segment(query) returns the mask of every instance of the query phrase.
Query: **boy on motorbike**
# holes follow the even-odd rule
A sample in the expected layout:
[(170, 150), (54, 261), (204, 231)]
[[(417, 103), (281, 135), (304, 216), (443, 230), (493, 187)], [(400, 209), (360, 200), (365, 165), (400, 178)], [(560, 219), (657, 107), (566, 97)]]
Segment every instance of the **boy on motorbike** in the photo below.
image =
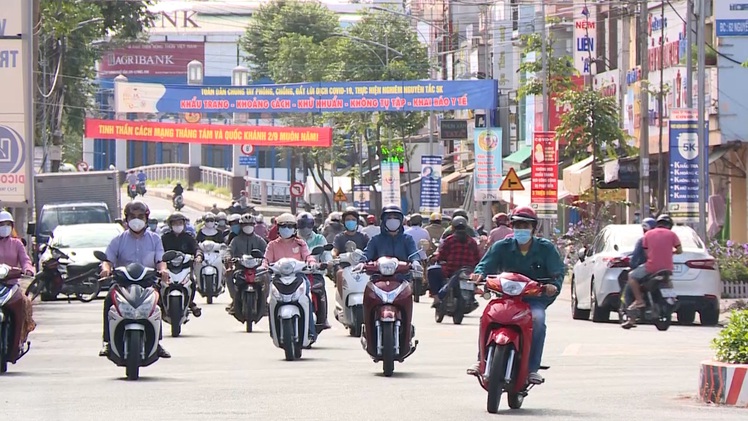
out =
[[(167, 218), (166, 222), (170, 230), (162, 235), (161, 239), (164, 251), (168, 251), (172, 250), (177, 251), (194, 256), (194, 263), (200, 263), (203, 259), (202, 253), (198, 246), (197, 242), (185, 229), (187, 222), (187, 217), (180, 212), (174, 212)], [(195, 317), (201, 317), (201, 309), (195, 304), (194, 299), (196, 291), (194, 276), (192, 282), (192, 293), (190, 300), (189, 308)]]
[[(565, 271), (565, 267), (555, 245), (548, 240), (534, 236), (539, 221), (534, 210), (528, 206), (521, 206), (512, 212), (510, 219), (514, 236), (494, 243), (476, 267), (471, 279), (477, 283), (481, 282), (485, 275), (507, 272), (519, 273), (532, 279), (553, 279), (544, 285), (544, 296), (523, 298), (531, 307), (533, 323), (532, 340), (529, 361), (529, 383), (539, 384), (544, 381), (538, 372), (540, 368), (546, 334), (546, 326), (545, 322), (546, 308), (554, 302), (561, 288)], [(467, 369), (468, 374), (475, 375), (478, 371), (479, 362)]]
[(473, 239), (469, 237), (466, 230), (468, 223), (465, 218), (458, 216), (451, 220), (451, 225), (454, 229), (454, 233), (445, 239), (437, 252), (435, 260), (441, 263), (441, 266), (436, 265), (429, 268), (428, 273), (429, 289), (434, 301), (432, 307), (437, 307), (441, 300), (440, 291), (447, 280), (451, 279), (455, 272), (464, 267), (474, 268), (481, 259), (481, 253), (477, 244)]
[[(239, 259), (244, 255), (250, 255), (253, 250), (258, 250), (265, 254), (267, 249), (267, 242), (255, 233), (256, 222), (254, 216), (248, 213), (243, 215), (239, 219), (239, 234), (233, 238), (229, 246), (231, 257)], [(227, 271), (227, 286), (229, 290), (232, 301), (227, 308), (228, 313), (233, 315), (235, 310), (234, 304), (236, 295), (237, 287), (233, 281), (233, 271)], [(266, 286), (267, 282), (263, 282), (262, 287), (267, 299), (269, 288)]]
[(379, 234), (371, 238), (364, 251), (367, 261), (374, 261), (381, 257), (392, 257), (405, 262), (412, 261), (413, 269), (417, 272), (422, 272), (422, 268), (419, 260), (420, 257), (415, 242), (411, 236), (405, 234), (403, 226), (404, 215), (400, 207), (393, 205), (388, 205), (384, 207), (380, 216), (381, 225)]

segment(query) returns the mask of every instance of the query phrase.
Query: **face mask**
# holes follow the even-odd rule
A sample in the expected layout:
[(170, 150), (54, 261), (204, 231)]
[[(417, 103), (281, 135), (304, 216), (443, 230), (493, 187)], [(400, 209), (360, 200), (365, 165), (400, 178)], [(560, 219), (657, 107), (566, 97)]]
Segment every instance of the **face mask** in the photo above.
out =
[(184, 225), (176, 225), (172, 227), (173, 232), (176, 234), (181, 234), (184, 230)]
[(241, 228), (244, 233), (248, 235), (250, 235), (254, 233), (255, 226), (246, 226)]
[(401, 221), (398, 219), (390, 219), (386, 220), (385, 225), (387, 229), (388, 230), (393, 232), (399, 230), (401, 226)]
[(287, 239), (293, 236), (296, 229), (292, 228), (284, 227), (283, 228), (279, 228), (279, 234), (281, 238)]
[(355, 221), (350, 221), (350, 220), (345, 222), (345, 228), (349, 231), (354, 231), (357, 229), (358, 225), (359, 224)]
[(206, 222), (205, 225), (206, 228), (211, 229), (215, 227), (215, 222)]
[(226, 221), (222, 220), (218, 222), (218, 226), (221, 227), (225, 227), (226, 225)]
[(312, 228), (300, 228), (299, 230), (299, 234), (303, 237), (305, 238), (310, 236), (312, 233)]
[(149, 228), (151, 231), (155, 231), (157, 227), (157, 225), (155, 224), (148, 224)]
[(140, 232), (145, 228), (146, 224), (146, 222), (140, 219), (133, 219), (128, 221), (128, 227), (134, 232)]
[(3, 238), (10, 236), (12, 232), (12, 227), (10, 226), (0, 226), (0, 237), (4, 237)]
[(231, 231), (235, 234), (239, 234), (239, 233), (241, 229), (240, 225), (232, 225), (231, 227)]
[(513, 237), (517, 240), (518, 243), (522, 245), (526, 244), (531, 240), (532, 234), (532, 230), (530, 229), (515, 229), (513, 233)]

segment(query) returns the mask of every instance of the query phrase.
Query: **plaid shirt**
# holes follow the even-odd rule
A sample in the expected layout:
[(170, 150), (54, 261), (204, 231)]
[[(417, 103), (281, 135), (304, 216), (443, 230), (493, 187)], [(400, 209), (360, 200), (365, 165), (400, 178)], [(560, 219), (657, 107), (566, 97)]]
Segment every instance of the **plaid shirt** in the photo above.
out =
[(439, 260), (445, 262), (442, 265), (442, 271), (446, 277), (450, 277), (459, 269), (466, 266), (475, 267), (482, 258), (478, 245), (474, 239), (468, 236), (465, 243), (460, 242), (456, 235), (449, 235), (443, 242), (439, 251)]

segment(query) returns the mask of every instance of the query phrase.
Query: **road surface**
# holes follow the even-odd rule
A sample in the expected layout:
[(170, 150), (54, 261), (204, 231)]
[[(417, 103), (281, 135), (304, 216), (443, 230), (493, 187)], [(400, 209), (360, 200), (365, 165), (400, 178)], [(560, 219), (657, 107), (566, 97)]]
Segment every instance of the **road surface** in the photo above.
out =
[[(147, 193), (144, 197), (138, 196), (136, 200), (143, 201), (153, 210), (159, 209), (160, 210), (168, 210), (172, 212), (174, 211), (171, 200), (163, 199)], [(203, 215), (203, 213), (193, 208), (185, 207), (180, 211), (183, 213), (194, 223), (195, 220)], [(121, 198), (122, 204), (123, 209), (125, 204), (131, 200), (124, 191)]]
[[(380, 364), (374, 364), (361, 348), (358, 340), (351, 337), (333, 320), (333, 329), (324, 332), (312, 350), (305, 350), (301, 361), (285, 362), (282, 350), (273, 347), (265, 318), (251, 335), (223, 310), (226, 295), (209, 307), (199, 300), (204, 315), (185, 324), (182, 338), (165, 338), (164, 344), (174, 357), (143, 369), (140, 382), (123, 381), (124, 370), (97, 356), (101, 341), (101, 300), (90, 304), (58, 302), (38, 304), (34, 309), (39, 326), (32, 336), (33, 345), (30, 353), (1, 378), (4, 416), (9, 419), (40, 420), (100, 420), (105, 419), (214, 420), (322, 420), (339, 419), (380, 420), (396, 417), (411, 420), (457, 419), (493, 419), (485, 411), (485, 394), (474, 379), (463, 373), (476, 354), (477, 313), (467, 317), (461, 326), (434, 323), (428, 303), (417, 304), (415, 318), (420, 345), (418, 351), (402, 364), (398, 364), (393, 378), (383, 378)], [(532, 391), (519, 414), (561, 420), (598, 420), (622, 417), (627, 412), (629, 419), (675, 420), (745, 420), (745, 411), (702, 406), (693, 399), (697, 385), (699, 361), (712, 355), (707, 345), (718, 329), (674, 326), (666, 333), (645, 325), (628, 332), (615, 325), (570, 320), (567, 300), (561, 300), (549, 310), (549, 331), (544, 362), (550, 365), (545, 384)]]

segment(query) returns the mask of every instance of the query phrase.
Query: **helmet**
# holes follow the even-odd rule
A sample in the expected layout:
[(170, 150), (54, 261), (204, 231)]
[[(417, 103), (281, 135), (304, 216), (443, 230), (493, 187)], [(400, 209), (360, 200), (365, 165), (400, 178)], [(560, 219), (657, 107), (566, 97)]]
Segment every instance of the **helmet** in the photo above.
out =
[(188, 218), (182, 213), (180, 212), (174, 212), (168, 217), (166, 221), (168, 225), (172, 225), (174, 222), (181, 221), (186, 222)]
[(296, 225), (296, 218), (290, 213), (283, 213), (276, 218), (276, 221), (277, 225), (283, 225), (285, 224)]
[(509, 218), (506, 213), (501, 212), (503, 213), (497, 213), (493, 218), (494, 222), (498, 225), (508, 225), (509, 223)]
[(342, 216), (341, 212), (332, 212), (329, 216), (329, 220), (332, 221), (336, 221), (340, 222), (342, 218)]
[(216, 219), (219, 220), (227, 220), (227, 216), (225, 212), (220, 212), (216, 215)]
[(240, 221), (241, 216), (238, 214), (232, 214), (227, 216), (227, 223), (231, 224), (234, 223), (239, 223)]
[(216, 217), (216, 215), (211, 212), (209, 212), (205, 214), (203, 218), (203, 221), (208, 222), (209, 219), (211, 219), (215, 221)]
[(11, 213), (7, 211), (4, 210), (0, 212), (0, 222), (9, 222), (14, 223), (14, 219)]
[(368, 215), (366, 219), (368, 224), (375, 224), (376, 222), (376, 217), (373, 215)]
[(264, 223), (264, 218), (263, 214), (257, 214), (255, 217), (255, 221), (258, 223)]
[(297, 227), (301, 229), (306, 228), (313, 228), (315, 224), (314, 218), (312, 214), (308, 212), (300, 212), (297, 217), (295, 221), (297, 225)]
[(464, 209), (460, 208), (459, 208), (453, 212), (452, 217), (461, 216), (465, 218), (466, 219), (468, 219), (468, 215), (466, 211)]
[(411, 226), (421, 226), (423, 221), (422, 215), (418, 214), (413, 214), (410, 219), (410, 222)]
[(461, 216), (457, 216), (453, 218), (451, 222), (451, 226), (456, 229), (456, 228), (461, 227), (467, 227), (468, 223), (467, 219)]
[(383, 207), (380, 217), (381, 220), (385, 220), (387, 215), (391, 215), (394, 214), (398, 215), (398, 216), (401, 221), (404, 219), (404, 215), (402, 211), (399, 206), (395, 205), (387, 205)]
[(158, 224), (158, 220), (155, 218), (149, 218), (147, 222), (149, 224)]
[(442, 215), (439, 213), (438, 213), (435, 212), (430, 215), (429, 220), (431, 222), (438, 222), (442, 220)]
[(538, 220), (537, 216), (535, 212), (531, 207), (525, 206), (521, 206), (513, 210), (510, 219), (512, 222), (519, 221), (532, 222), (533, 226), (537, 225)]
[(146, 217), (150, 216), (150, 211), (148, 207), (144, 202), (138, 201), (131, 201), (126, 204), (123, 211), (125, 219), (132, 213), (136, 211), (140, 211), (145, 213)]
[(181, 186), (181, 182), (176, 182), (176, 186)]
[(656, 220), (653, 218), (645, 218), (642, 222), (642, 227), (645, 232), (647, 231), (655, 228), (657, 224), (656, 225)]
[(340, 219), (344, 220), (348, 216), (353, 216), (357, 221), (359, 218), (359, 213), (357, 209), (353, 208), (348, 208), (344, 213), (343, 211), (342, 218)]
[(253, 215), (249, 214), (250, 213), (246, 213), (242, 215), (241, 215), (239, 219), (239, 223), (242, 224), (251, 224), (255, 223), (255, 219), (254, 219)]
[(657, 218), (656, 223), (656, 225), (665, 227), (669, 229), (673, 227), (674, 223), (671, 217), (667, 214), (662, 214)]

